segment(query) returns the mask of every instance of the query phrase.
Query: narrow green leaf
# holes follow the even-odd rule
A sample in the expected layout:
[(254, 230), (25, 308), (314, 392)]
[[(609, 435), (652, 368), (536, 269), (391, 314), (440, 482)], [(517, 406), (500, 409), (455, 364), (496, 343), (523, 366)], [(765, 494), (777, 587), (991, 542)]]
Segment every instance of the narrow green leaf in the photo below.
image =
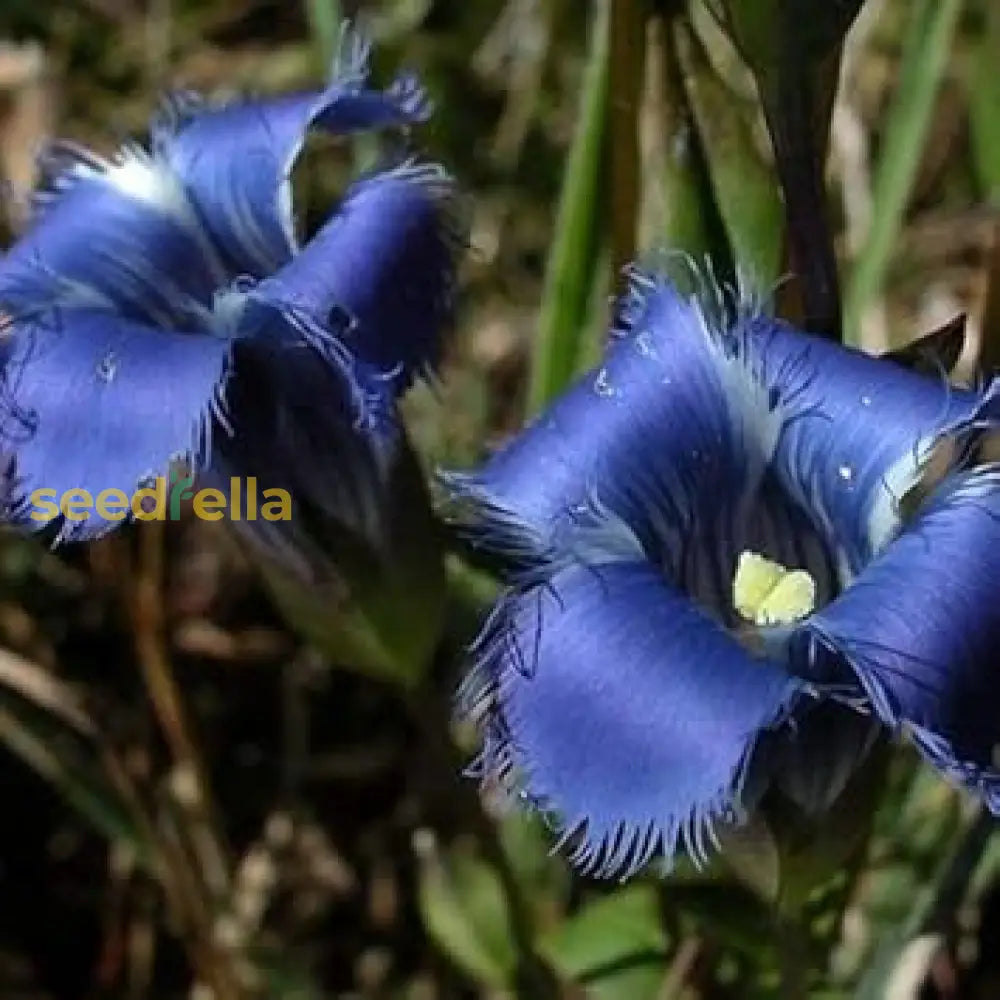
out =
[(700, 39), (680, 21), (675, 30), (687, 94), (694, 111), (718, 207), (737, 263), (763, 287), (770, 287), (779, 277), (781, 267), (784, 213), (775, 176), (756, 151), (747, 109), (741, 106), (716, 74)]
[(852, 270), (845, 299), (845, 333), (849, 342), (857, 342), (865, 308), (879, 292), (900, 230), (907, 203), (917, 175), (921, 153), (926, 140), (936, 96), (947, 62), (954, 31), (963, 0), (914, 0), (905, 39), (895, 96), (887, 117), (885, 132), (874, 176), (871, 226), (867, 240)]
[(997, 67), (997, 60), (1000, 53), (1000, 6), (993, 0), (985, 0), (981, 4), (983, 23), (983, 32), (975, 41), (968, 91), (971, 138), (977, 182), (984, 197), (1000, 206), (1000, 74)]
[(577, 369), (600, 249), (603, 228), (605, 192), (604, 159), (608, 112), (609, 66), (609, 16), (611, 0), (596, 0), (588, 59), (583, 85), (577, 126), (564, 173), (552, 247), (548, 258), (540, 316), (532, 360), (527, 406), (528, 416), (533, 415), (565, 388)]
[(703, 145), (684, 85), (673, 33), (673, 18), (664, 15), (651, 18), (648, 34), (646, 101), (643, 112), (643, 156), (646, 169), (640, 236), (641, 245), (652, 248), (663, 246), (684, 251), (697, 259), (711, 257), (717, 273), (731, 279), (733, 271), (730, 246), (714, 195)]
[(342, 20), (342, 15), (339, 0), (304, 0), (306, 14), (316, 54), (321, 70), (325, 74), (331, 65), (339, 42)]
[(498, 827), (500, 842), (512, 873), (521, 889), (521, 897), (530, 908), (534, 926), (546, 926), (562, 910), (570, 890), (572, 876), (563, 858), (552, 853), (551, 832), (539, 816), (520, 812), (512, 812), (501, 821)]

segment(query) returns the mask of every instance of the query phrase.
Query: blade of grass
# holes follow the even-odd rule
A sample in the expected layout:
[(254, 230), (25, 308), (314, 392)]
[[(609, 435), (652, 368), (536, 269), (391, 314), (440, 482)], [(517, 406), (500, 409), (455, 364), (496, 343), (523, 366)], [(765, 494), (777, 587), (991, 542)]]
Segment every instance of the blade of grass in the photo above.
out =
[(865, 308), (879, 292), (901, 227), (908, 199), (917, 175), (921, 152), (925, 142), (939, 85), (946, 67), (954, 31), (962, 5), (961, 0), (915, 0), (905, 38), (895, 97), (889, 112), (881, 151), (875, 169), (871, 224), (867, 240), (851, 272), (845, 299), (845, 340), (856, 344)]
[(683, 251), (697, 259), (711, 257), (716, 272), (726, 280), (733, 278), (731, 249), (713, 192), (703, 145), (685, 89), (673, 35), (673, 18), (662, 14), (650, 18), (647, 34), (646, 85), (642, 134), (645, 172), (640, 237), (642, 246), (653, 247), (660, 245)]
[(339, 41), (343, 17), (339, 0), (304, 0), (305, 11), (317, 59), (322, 72), (326, 73), (332, 64)]
[(596, 0), (587, 65), (582, 90), (578, 123), (564, 174), (553, 241), (547, 264), (540, 318), (533, 352), (526, 415), (533, 415), (566, 386), (577, 368), (591, 288), (595, 276), (603, 229), (604, 153), (608, 117), (610, 0)]
[[(1000, 51), (1000, 6), (990, 0), (982, 3), (983, 30), (974, 47), (971, 70), (967, 85), (970, 123), (970, 138), (977, 183), (981, 196), (1000, 209), (1000, 75), (996, 70), (997, 55)], [(994, 224), (992, 246), (990, 250), (986, 293), (982, 313), (979, 362), (984, 371), (990, 372), (1000, 368), (1000, 220)]]
[(1000, 47), (1000, 6), (991, 0), (982, 4), (983, 30), (975, 45), (968, 88), (971, 142), (977, 183), (983, 196), (996, 205), (1000, 205), (1000, 76), (997, 72), (996, 62)]
[(94, 725), (82, 709), (72, 692), (49, 671), (9, 650), (0, 649), (0, 685), (9, 688), (41, 709), (52, 714), (84, 736), (91, 737), (96, 733)]
[(750, 120), (713, 68), (702, 39), (681, 21), (676, 26), (676, 40), (688, 98), (694, 111), (718, 208), (736, 261), (760, 287), (771, 288), (779, 276), (782, 255), (783, 211), (775, 175), (755, 150)]
[(149, 864), (151, 850), (133, 819), (127, 804), (122, 803), (102, 774), (98, 763), (85, 757), (76, 741), (58, 738), (67, 734), (58, 732), (60, 724), (52, 716), (47, 719), (37, 710), (23, 710), (28, 706), (9, 703), (6, 697), (0, 701), (0, 743), (38, 774), (87, 822), (108, 840), (127, 843), (144, 863)]

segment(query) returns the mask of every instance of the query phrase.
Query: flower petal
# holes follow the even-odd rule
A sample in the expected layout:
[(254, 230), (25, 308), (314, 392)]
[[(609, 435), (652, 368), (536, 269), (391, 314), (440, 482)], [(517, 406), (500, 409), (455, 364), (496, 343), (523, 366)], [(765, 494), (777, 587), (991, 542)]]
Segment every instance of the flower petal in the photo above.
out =
[(832, 592), (832, 572), (826, 549), (805, 517), (789, 503), (767, 468), (785, 420), (785, 400), (753, 362), (745, 328), (756, 314), (740, 307), (726, 321), (710, 318), (711, 297), (685, 299), (665, 278), (636, 275), (633, 289), (620, 308), (618, 328), (601, 368), (583, 378), (477, 473), (444, 475), (459, 520), (481, 547), (501, 553), (520, 570), (553, 561), (579, 545), (579, 521), (617, 519), (626, 527), (602, 544), (629, 558), (639, 549), (663, 568), (669, 578), (729, 622), (732, 617), (730, 594), (737, 558), (744, 549), (764, 552), (785, 565), (811, 571), (823, 597)]
[(260, 278), (287, 263), (297, 248), (293, 227), (290, 175), (308, 129), (314, 126), (339, 135), (366, 129), (407, 126), (425, 120), (429, 112), (428, 100), (411, 76), (401, 77), (384, 92), (369, 87), (369, 46), (352, 32), (347, 32), (328, 88), (324, 91), (211, 107), (192, 94), (179, 95), (170, 102), (154, 129), (154, 149), (182, 180), (205, 223), (234, 272)]
[(632, 873), (660, 852), (669, 859), (681, 847), (701, 860), (715, 823), (741, 820), (743, 787), (759, 735), (782, 724), (806, 688), (769, 660), (755, 659), (646, 563), (615, 563), (597, 568), (576, 566), (560, 571), (547, 583), (507, 597), (497, 608), (478, 646), (478, 662), (463, 691), (463, 708), (480, 721), (485, 737), (482, 765), (486, 779), (513, 785), (536, 807), (556, 814), (564, 839), (576, 838), (574, 860), (586, 870), (604, 875)]
[(46, 309), (54, 304), (113, 309), (132, 319), (162, 325), (189, 326), (210, 303), (215, 286), (226, 279), (222, 267), (201, 235), (193, 211), (177, 181), (166, 168), (136, 149), (127, 149), (112, 164), (80, 151), (60, 153), (50, 191), (39, 196), (34, 223), (0, 262), (0, 304), (9, 314), (20, 316)]
[[(218, 410), (231, 344), (223, 338), (163, 331), (96, 310), (57, 311), (16, 325), (8, 341), (3, 373), (3, 419), (0, 429), (1, 450), (15, 454), (17, 482), (13, 516), (17, 522), (37, 529), (44, 525), (41, 506), (30, 498), (33, 490), (45, 489), (56, 505), (69, 489), (87, 490), (94, 504), (101, 491), (120, 490), (129, 498), (144, 480), (167, 475), (172, 459), (202, 462), (209, 450), (212, 417)], [(91, 538), (114, 528), (115, 522), (93, 513), (87, 519), (60, 522), (60, 539)]]
[(996, 599), (1000, 578), (1000, 470), (988, 466), (954, 478), (933, 497), (915, 519), (839, 598), (804, 622), (799, 634), (814, 661), (832, 658), (832, 665), (857, 676), (876, 714), (888, 725), (909, 727), (923, 751), (939, 767), (985, 795), (994, 810), (1000, 810), (1000, 773), (997, 766), (997, 749), (1000, 744), (1000, 714), (996, 709), (996, 651), (1000, 643), (1000, 607)]
[(286, 267), (259, 285), (256, 296), (280, 308), (290, 308), (299, 317), (320, 325), (328, 322), (331, 312), (344, 311), (351, 322), (343, 340), (355, 356), (385, 373), (386, 379), (398, 390), (408, 386), (413, 376), (433, 367), (440, 357), (444, 329), (450, 318), (454, 293), (456, 256), (464, 241), (452, 179), (436, 166), (405, 165), (355, 183), (334, 216)]
[(551, 549), (567, 526), (596, 503), (624, 521), (648, 549), (656, 549), (658, 536), (685, 534), (696, 515), (702, 491), (742, 492), (751, 459), (732, 421), (720, 368), (722, 353), (699, 306), (665, 283), (637, 285), (623, 312), (631, 309), (601, 366), (582, 378), (475, 474), (444, 477), (455, 499), (472, 505), (473, 526), (481, 528), (483, 545), (519, 543), (527, 557), (537, 557)]
[(845, 583), (891, 540), (901, 524), (900, 502), (919, 481), (939, 442), (954, 437), (960, 454), (965, 438), (1000, 419), (1000, 384), (995, 382), (983, 393), (955, 389), (942, 377), (934, 378), (797, 331), (783, 323), (759, 317), (747, 331), (747, 348), (771, 386), (787, 401), (786, 417), (772, 463), (785, 490), (811, 517), (837, 555)]

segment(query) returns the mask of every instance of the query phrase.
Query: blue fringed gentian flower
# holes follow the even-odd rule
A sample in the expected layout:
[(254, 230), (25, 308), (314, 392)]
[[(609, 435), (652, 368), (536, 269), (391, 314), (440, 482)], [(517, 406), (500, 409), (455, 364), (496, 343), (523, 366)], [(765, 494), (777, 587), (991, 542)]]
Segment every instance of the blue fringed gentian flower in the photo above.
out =
[[(442, 331), (451, 310), (456, 253), (463, 242), (453, 183), (440, 167), (407, 159), (354, 181), (328, 221), (301, 247), (294, 231), (290, 172), (310, 129), (337, 136), (373, 129), (403, 130), (428, 118), (429, 104), (417, 83), (406, 75), (381, 92), (368, 83), (369, 46), (347, 31), (330, 83), (324, 91), (214, 105), (188, 93), (172, 98), (152, 125), (149, 149), (127, 146), (111, 162), (71, 146), (57, 146), (43, 160), (43, 181), (32, 226), (0, 263), (0, 307), (6, 316), (2, 342), (2, 444), (15, 463), (11, 519), (34, 528), (32, 491), (119, 490), (127, 494), (180, 461), (200, 474), (202, 484), (227, 488), (230, 476), (257, 477), (261, 486), (288, 489), (305, 514), (289, 522), (243, 524), (309, 572), (308, 513), (365, 524), (378, 516), (381, 468), (398, 435), (395, 396), (438, 360)], [(115, 525), (94, 512), (84, 520), (60, 520), (59, 540), (96, 537)]]
[(478, 771), (551, 817), (581, 868), (600, 875), (628, 875), (655, 857), (670, 859), (680, 849), (701, 860), (719, 828), (741, 823), (771, 788), (814, 812), (832, 804), (882, 728), (908, 730), (928, 760), (1000, 811), (1000, 713), (996, 709), (996, 653), (1000, 645), (1000, 469), (970, 459), (979, 437), (1000, 421), (997, 384), (973, 392), (798, 332), (749, 303), (721, 296), (703, 277), (701, 294), (686, 298), (663, 276), (635, 272), (602, 366), (585, 376), (477, 473), (445, 475), (456, 519), (479, 546), (504, 558), (513, 578), (474, 649), (475, 663), (459, 698), (484, 735)]

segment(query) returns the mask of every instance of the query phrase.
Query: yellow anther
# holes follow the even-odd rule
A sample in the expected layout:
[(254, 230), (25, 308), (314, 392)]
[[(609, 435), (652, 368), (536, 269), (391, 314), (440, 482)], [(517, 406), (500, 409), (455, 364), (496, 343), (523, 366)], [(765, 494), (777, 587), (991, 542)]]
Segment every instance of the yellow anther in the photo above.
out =
[(815, 582), (810, 574), (803, 570), (789, 570), (780, 564), (749, 551), (745, 551), (740, 555), (733, 583), (733, 605), (741, 617), (759, 626), (792, 624), (807, 616), (814, 609), (816, 596)]

